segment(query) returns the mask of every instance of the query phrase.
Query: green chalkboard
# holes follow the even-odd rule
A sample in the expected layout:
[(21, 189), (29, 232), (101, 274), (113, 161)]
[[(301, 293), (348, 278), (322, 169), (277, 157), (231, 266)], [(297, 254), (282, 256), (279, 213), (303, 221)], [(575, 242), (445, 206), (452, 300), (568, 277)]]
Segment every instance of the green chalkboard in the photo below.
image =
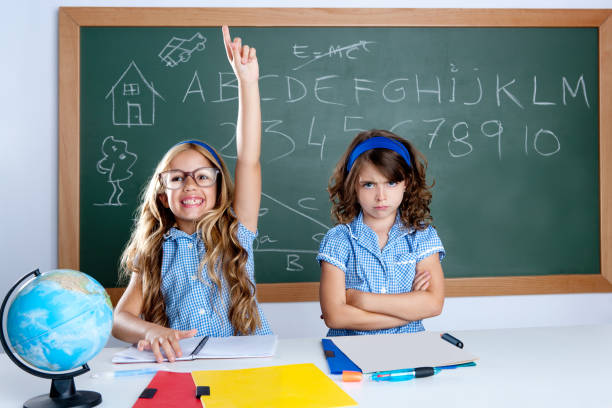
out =
[[(414, 142), (429, 160), (429, 180), (435, 181), (431, 214), (448, 253), (443, 265), (446, 278), (600, 273), (598, 133), (598, 30), (594, 28), (248, 28), (232, 27), (232, 32), (257, 48), (261, 72), (263, 192), (258, 237), (254, 247), (257, 283), (319, 281), (319, 269), (315, 259), (320, 239), (333, 224), (326, 187), (334, 165), (354, 135), (361, 129), (381, 128), (391, 130)], [(237, 94), (233, 75), (226, 60), (219, 27), (82, 27), (80, 33), (80, 268), (100, 280), (107, 287), (117, 287), (117, 260), (129, 235), (140, 192), (164, 152), (178, 140), (202, 138), (219, 150), (231, 169), (234, 165)]]

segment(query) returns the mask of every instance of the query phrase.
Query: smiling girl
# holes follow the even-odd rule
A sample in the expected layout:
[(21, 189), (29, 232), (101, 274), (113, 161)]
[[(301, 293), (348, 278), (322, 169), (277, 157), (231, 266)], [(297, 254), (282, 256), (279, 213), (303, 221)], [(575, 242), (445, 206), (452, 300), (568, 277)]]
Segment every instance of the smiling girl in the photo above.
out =
[(138, 344), (139, 349), (151, 349), (159, 362), (163, 360), (162, 351), (171, 362), (182, 355), (178, 340), (196, 335), (217, 337), (256, 334), (270, 334), (271, 330), (256, 301), (253, 258), (253, 241), (256, 236), (261, 188), (260, 146), (261, 142), (261, 122), (258, 81), (259, 71), (255, 49), (241, 43), (239, 38), (231, 40), (228, 28), (223, 26), (223, 35), (228, 59), (238, 79), (239, 107), (237, 130), (237, 158), (235, 172), (235, 190), (227, 166), (213, 148), (198, 140), (185, 141), (173, 146), (160, 161), (144, 193), (135, 227), (121, 260), (121, 271), (130, 281), (114, 312), (113, 335), (121, 340)]

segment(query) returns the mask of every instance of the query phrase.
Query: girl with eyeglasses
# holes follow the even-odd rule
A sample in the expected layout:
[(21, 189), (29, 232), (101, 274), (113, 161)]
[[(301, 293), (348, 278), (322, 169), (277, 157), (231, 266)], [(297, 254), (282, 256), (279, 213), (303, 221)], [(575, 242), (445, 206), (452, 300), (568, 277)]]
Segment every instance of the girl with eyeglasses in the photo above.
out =
[(429, 208), (432, 196), (425, 174), (427, 163), (423, 155), (406, 140), (383, 129), (360, 132), (354, 139), (338, 163), (330, 180), (329, 192), (332, 203), (332, 214), (339, 224), (328, 231), (321, 243), (317, 259), (321, 266), (320, 299), (322, 317), (329, 328), (328, 336), (416, 332), (424, 330), (421, 319), (440, 314), (444, 303), (444, 278), (440, 260), (444, 257), (445, 251), (437, 232), (430, 224), (432, 219)]
[(223, 35), (226, 52), (239, 84), (239, 107), (237, 129), (237, 156), (234, 187), (227, 167), (215, 150), (204, 142), (193, 140), (179, 143), (171, 148), (161, 160), (143, 195), (135, 227), (121, 259), (121, 274), (131, 279), (114, 312), (113, 336), (121, 340), (138, 344), (139, 349), (151, 349), (159, 362), (163, 361), (162, 351), (171, 362), (182, 354), (178, 341), (183, 338), (197, 336), (225, 337), (234, 335), (271, 334), (271, 330), (257, 302), (255, 292), (253, 256), (253, 241), (256, 236), (261, 187), (260, 147), (261, 141), (261, 120), (258, 82), (259, 70), (255, 49), (241, 43), (241, 38), (231, 39), (228, 28), (223, 26)]

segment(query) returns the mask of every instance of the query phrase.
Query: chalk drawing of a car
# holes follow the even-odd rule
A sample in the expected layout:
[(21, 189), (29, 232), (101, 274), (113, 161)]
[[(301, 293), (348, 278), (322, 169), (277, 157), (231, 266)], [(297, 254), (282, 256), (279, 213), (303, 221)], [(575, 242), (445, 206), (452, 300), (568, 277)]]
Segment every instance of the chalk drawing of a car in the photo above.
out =
[(201, 33), (197, 33), (189, 39), (174, 37), (170, 40), (158, 55), (166, 64), (166, 66), (173, 67), (177, 66), (180, 62), (187, 62), (190, 58), (192, 53), (196, 51), (201, 51), (205, 49), (206, 38)]

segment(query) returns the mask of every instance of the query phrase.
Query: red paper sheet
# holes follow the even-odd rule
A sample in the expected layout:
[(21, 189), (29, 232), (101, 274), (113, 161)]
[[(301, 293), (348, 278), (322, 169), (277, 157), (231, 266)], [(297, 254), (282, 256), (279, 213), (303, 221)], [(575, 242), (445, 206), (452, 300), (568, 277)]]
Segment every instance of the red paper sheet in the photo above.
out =
[(176, 408), (203, 408), (200, 399), (196, 398), (196, 388), (191, 373), (185, 373), (162, 371), (158, 371), (147, 387), (158, 389), (152, 399), (139, 398), (133, 406), (133, 408), (149, 408), (153, 407)]

